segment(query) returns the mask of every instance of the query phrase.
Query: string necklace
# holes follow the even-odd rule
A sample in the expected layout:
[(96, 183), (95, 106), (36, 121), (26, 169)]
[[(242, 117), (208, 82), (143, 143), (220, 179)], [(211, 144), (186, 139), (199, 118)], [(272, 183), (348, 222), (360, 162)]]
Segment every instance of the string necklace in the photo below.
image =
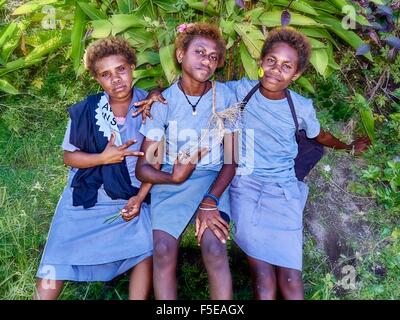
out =
[(185, 92), (182, 85), (181, 84), (181, 78), (178, 83), (179, 88), (180, 88), (184, 95), (187, 101), (190, 105), (192, 108), (192, 115), (196, 115), (197, 113), (197, 112), (196, 108), (199, 103), (201, 99), (204, 95), (206, 91), (207, 87), (207, 83), (205, 86), (203, 92), (195, 104), (192, 104)]

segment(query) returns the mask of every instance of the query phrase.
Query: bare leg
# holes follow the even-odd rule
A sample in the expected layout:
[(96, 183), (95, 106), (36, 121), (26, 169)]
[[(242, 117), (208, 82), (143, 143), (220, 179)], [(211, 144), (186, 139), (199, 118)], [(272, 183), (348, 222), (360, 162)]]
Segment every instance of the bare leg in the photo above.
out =
[(304, 300), (304, 287), (301, 274), (301, 271), (293, 269), (285, 268), (281, 267), (277, 267), (277, 272), (278, 284), (281, 292), (284, 299), (289, 300)]
[(260, 300), (276, 300), (276, 282), (275, 267), (269, 263), (247, 256), (251, 272), (253, 283), (253, 287), (255, 299)]
[(58, 297), (62, 289), (64, 281), (62, 280), (51, 280), (38, 278), (36, 284), (36, 288), (35, 292), (33, 296), (33, 300), (56, 300)]
[(225, 300), (232, 299), (233, 295), (232, 290), (232, 281), (227, 254), (226, 245), (220, 242), (220, 241), (210, 229), (206, 229), (201, 240), (201, 250), (204, 264), (207, 270), (210, 289), (210, 298), (213, 300)]
[(152, 286), (152, 275), (153, 261), (152, 256), (145, 259), (136, 265), (132, 270), (130, 275), (129, 288), (129, 300), (144, 300), (149, 298), (151, 292)]
[(177, 286), (176, 271), (179, 241), (169, 234), (160, 230), (153, 230), (153, 237), (154, 246), (153, 251), (153, 277), (155, 297), (158, 300), (177, 300)]

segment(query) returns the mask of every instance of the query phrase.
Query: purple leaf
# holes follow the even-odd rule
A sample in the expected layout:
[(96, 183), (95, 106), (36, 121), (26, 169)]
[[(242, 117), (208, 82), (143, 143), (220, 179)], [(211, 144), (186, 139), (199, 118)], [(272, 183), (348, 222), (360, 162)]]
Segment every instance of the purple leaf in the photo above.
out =
[(245, 8), (245, 5), (243, 1), (241, 0), (235, 0), (236, 5), (237, 5), (243, 9)]
[(379, 5), (377, 11), (382, 14), (384, 15), (393, 16), (393, 11), (390, 7), (382, 5)]
[(380, 47), (381, 47), (381, 45), (379, 37), (375, 30), (370, 30), (369, 33), (370, 38)]
[(379, 31), (383, 30), (383, 26), (380, 24), (376, 22), (372, 22), (371, 25), (372, 28)]
[(390, 62), (394, 62), (395, 58), (396, 58), (398, 51), (396, 48), (391, 48), (393, 49), (389, 50), (388, 55), (388, 61)]
[(364, 55), (368, 53), (371, 49), (370, 45), (368, 44), (363, 44), (357, 49), (356, 54), (357, 55)]
[(281, 16), (281, 25), (284, 27), (288, 25), (289, 25), (291, 18), (290, 12), (289, 11), (285, 9), (282, 13)]
[(389, 36), (388, 38), (384, 39), (385, 42), (394, 48), (399, 49), (400, 49), (400, 39), (394, 36)]

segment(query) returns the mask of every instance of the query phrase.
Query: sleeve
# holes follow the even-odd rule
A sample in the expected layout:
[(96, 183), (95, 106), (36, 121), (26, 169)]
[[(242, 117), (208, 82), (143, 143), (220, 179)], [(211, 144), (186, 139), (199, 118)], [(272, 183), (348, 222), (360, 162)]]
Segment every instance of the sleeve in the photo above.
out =
[(311, 139), (317, 137), (320, 131), (320, 124), (318, 118), (317, 120), (316, 111), (314, 107), (313, 108), (312, 100), (309, 100), (309, 106), (305, 115), (302, 120), (299, 124), (299, 129), (301, 130), (302, 129), (306, 131), (306, 133), (307, 137)]
[[(238, 104), (237, 106), (238, 100), (236, 96), (232, 90), (227, 86), (225, 86), (224, 89), (224, 100), (225, 108), (231, 108), (232, 112), (231, 116), (226, 117), (224, 122), (225, 128), (229, 133), (233, 133), (235, 131), (239, 130), (239, 121)], [(236, 82), (240, 82), (238, 81), (233, 81)]]
[(224, 82), (225, 85), (234, 92), (236, 92), (236, 87), (237, 89), (239, 82), (240, 84), (240, 80), (234, 80), (230, 81)]
[(68, 122), (62, 145), (62, 149), (65, 151), (73, 152), (76, 151), (81, 150), (69, 142), (70, 138), (71, 124), (71, 119), (69, 119)]
[(168, 111), (169, 105), (165, 105), (159, 102), (155, 102), (152, 107), (151, 112), (153, 119), (147, 119), (145, 124), (142, 124), (139, 131), (142, 135), (151, 140), (157, 141), (161, 141), (164, 137), (166, 128), (168, 124), (167, 118), (168, 116)]

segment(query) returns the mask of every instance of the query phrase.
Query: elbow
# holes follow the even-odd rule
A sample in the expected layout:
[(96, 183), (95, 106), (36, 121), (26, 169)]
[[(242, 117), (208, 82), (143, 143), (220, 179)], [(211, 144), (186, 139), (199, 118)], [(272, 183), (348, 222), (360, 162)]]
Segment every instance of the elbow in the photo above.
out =
[(64, 151), (63, 157), (63, 161), (66, 166), (72, 166), (70, 160), (71, 160), (70, 157), (70, 152), (66, 151)]

